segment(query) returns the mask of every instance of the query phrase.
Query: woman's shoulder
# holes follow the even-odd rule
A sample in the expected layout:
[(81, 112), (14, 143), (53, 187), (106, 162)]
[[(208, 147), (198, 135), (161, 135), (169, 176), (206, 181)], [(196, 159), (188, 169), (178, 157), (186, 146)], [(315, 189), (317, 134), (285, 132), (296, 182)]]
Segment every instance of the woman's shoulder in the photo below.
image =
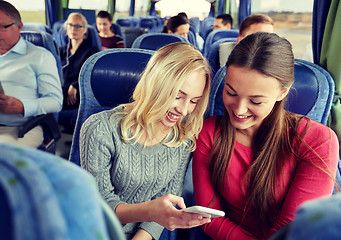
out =
[(306, 142), (314, 142), (315, 144), (322, 143), (326, 141), (334, 142), (338, 142), (336, 133), (330, 128), (327, 126), (321, 123), (306, 117), (303, 117), (300, 122), (298, 128), (298, 132), (300, 135), (304, 133), (305, 133), (304, 138)]
[(120, 108), (116, 107), (116, 108), (99, 112), (92, 115), (85, 121), (83, 125), (84, 127), (95, 126), (98, 128), (103, 130), (103, 128), (112, 129), (116, 129), (119, 123), (118, 119), (120, 115), (119, 113), (123, 110)]

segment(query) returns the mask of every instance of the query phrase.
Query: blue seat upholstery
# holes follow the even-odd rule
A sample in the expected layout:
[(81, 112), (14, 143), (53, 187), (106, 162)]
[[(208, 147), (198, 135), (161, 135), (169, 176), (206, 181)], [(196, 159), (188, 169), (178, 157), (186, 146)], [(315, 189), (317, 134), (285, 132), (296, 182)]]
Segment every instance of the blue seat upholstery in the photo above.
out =
[(213, 22), (214, 24), (215, 18), (213, 17), (206, 17), (202, 22), (200, 30), (200, 34), (204, 40), (205, 40), (207, 36), (213, 29)]
[(111, 239), (125, 239), (122, 227), (114, 213), (107, 210), (108, 206), (102, 199), (91, 175), (79, 167), (51, 154), (14, 145), (0, 144), (0, 211), (0, 234), (2, 240), (42, 240), (47, 239), (51, 240), (64, 239), (76, 240)]
[(91, 115), (98, 112), (112, 108), (120, 104), (129, 102), (134, 89), (147, 63), (154, 52), (155, 51), (136, 49), (125, 49), (111, 49), (97, 53), (90, 57), (84, 64), (81, 70), (79, 79), (80, 89), (80, 103), (77, 120), (74, 133), (69, 160), (79, 165), (80, 164), (79, 147), (79, 136), (81, 127), (84, 121)]
[(40, 46), (45, 48), (51, 52), (55, 58), (57, 65), (59, 75), (61, 82), (62, 80), (62, 69), (60, 57), (59, 52), (59, 50), (51, 34), (45, 32), (39, 31), (41, 32), (33, 31), (28, 31), (21, 30), (20, 34), (24, 39), (33, 43), (38, 46)]
[(45, 24), (37, 22), (23, 22), (23, 26), (22, 30), (25, 31), (41, 31), (46, 32), (50, 34), (52, 34), (52, 29), (48, 26)]
[(211, 67), (211, 72), (212, 72), (211, 77), (213, 80), (213, 78), (215, 74), (220, 68), (220, 56), (219, 54), (220, 44), (226, 42), (236, 42), (236, 38), (223, 38), (218, 40), (211, 45), (209, 47), (208, 52), (206, 57)]
[[(327, 71), (315, 64), (303, 60), (295, 59), (295, 81), (292, 88), (288, 94), (285, 108), (289, 111), (304, 115), (310, 118), (327, 125), (328, 118), (333, 98), (334, 90), (334, 81)], [(226, 73), (226, 66), (220, 68), (212, 80), (209, 104), (208, 109), (207, 116), (222, 115), (225, 109), (222, 98)]]
[(145, 28), (148, 29), (148, 32), (151, 33), (157, 32), (157, 20), (151, 16), (147, 16), (145, 17), (141, 17), (140, 19), (140, 23), (139, 23), (141, 28)]
[(180, 35), (164, 33), (148, 33), (143, 35), (142, 35), (135, 39), (133, 43), (132, 48), (136, 48), (152, 50), (156, 50), (162, 47), (171, 43), (178, 42), (188, 42), (188, 40)]
[(121, 27), (133, 27), (133, 23), (134, 24), (132, 20), (128, 17), (120, 17), (116, 19), (115, 23)]
[(239, 31), (235, 29), (230, 29), (232, 30), (216, 30), (209, 33), (205, 40), (204, 44), (203, 55), (206, 57), (208, 54), (209, 49), (212, 44), (218, 40), (224, 38), (233, 38), (237, 39), (237, 38), (239, 35)]
[(198, 17), (193, 17), (189, 19), (190, 23), (190, 29), (193, 33), (198, 34), (200, 34), (200, 21)]

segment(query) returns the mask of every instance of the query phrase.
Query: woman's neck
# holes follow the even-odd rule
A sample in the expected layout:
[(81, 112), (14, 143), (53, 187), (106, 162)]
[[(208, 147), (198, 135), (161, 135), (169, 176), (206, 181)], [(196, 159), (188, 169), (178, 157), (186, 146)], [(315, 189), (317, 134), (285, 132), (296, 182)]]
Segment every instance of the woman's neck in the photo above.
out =
[(79, 40), (73, 39), (71, 39), (71, 43), (70, 52), (71, 55), (75, 53), (83, 41), (85, 39), (81, 38), (83, 39), (77, 39)]

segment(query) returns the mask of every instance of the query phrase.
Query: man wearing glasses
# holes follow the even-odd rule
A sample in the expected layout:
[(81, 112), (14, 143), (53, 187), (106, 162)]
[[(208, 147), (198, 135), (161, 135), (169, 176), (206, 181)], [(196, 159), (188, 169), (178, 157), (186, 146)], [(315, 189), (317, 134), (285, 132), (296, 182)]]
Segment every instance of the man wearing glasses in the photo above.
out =
[(18, 127), (33, 116), (49, 113), (60, 112), (62, 105), (62, 96), (61, 85), (58, 73), (56, 62), (53, 56), (48, 50), (36, 46), (20, 37), (20, 31), (23, 26), (20, 15), (16, 8), (6, 1), (0, 1), (0, 83), (3, 87), (0, 91), (0, 142), (7, 143), (17, 144), (35, 148), (39, 146), (43, 140), (43, 132), (40, 126), (34, 128), (30, 131), (22, 138), (18, 138)]

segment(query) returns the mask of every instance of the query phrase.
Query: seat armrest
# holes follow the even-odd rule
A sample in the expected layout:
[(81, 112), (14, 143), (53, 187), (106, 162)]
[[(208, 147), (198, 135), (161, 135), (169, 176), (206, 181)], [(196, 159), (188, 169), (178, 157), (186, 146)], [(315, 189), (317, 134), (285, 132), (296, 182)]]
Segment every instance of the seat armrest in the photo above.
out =
[(52, 113), (48, 113), (50, 114), (47, 114), (36, 116), (30, 119), (20, 126), (18, 132), (18, 136), (19, 138), (23, 138), (26, 133), (35, 127), (39, 125), (43, 127), (44, 131), (47, 130), (52, 138), (56, 140), (60, 139), (61, 136), (58, 125), (54, 116)]

